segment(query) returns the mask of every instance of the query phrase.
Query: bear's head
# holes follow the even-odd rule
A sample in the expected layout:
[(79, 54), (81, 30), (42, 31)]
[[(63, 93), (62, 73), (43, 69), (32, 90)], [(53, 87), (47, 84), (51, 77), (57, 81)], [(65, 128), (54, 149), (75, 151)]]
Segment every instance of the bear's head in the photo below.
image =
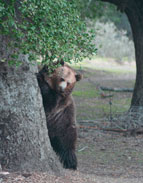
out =
[(41, 71), (41, 73), (45, 82), (50, 86), (50, 88), (57, 92), (59, 94), (63, 96), (69, 96), (72, 91), (74, 87), (76, 82), (82, 79), (82, 75), (75, 72), (71, 67), (64, 63), (63, 62), (62, 66), (61, 66), (57, 68), (50, 74), (48, 72), (48, 68), (46, 65)]

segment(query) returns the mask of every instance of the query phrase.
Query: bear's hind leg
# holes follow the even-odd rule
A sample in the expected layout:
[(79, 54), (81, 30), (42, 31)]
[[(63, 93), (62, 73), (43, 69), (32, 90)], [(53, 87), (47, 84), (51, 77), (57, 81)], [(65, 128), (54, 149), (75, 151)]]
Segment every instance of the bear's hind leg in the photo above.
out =
[(64, 168), (69, 169), (71, 169), (76, 170), (77, 168), (77, 158), (75, 152), (76, 151), (70, 150), (69, 149), (64, 151), (63, 151), (61, 155), (60, 153), (60, 160), (62, 163)]
[(56, 153), (59, 157), (61, 153), (62, 155), (63, 150), (63, 147), (61, 143), (59, 138), (57, 137), (52, 137), (54, 138), (50, 138), (51, 145), (53, 149)]
[(65, 132), (64, 136), (60, 139), (63, 145), (62, 145), (64, 149), (62, 153), (61, 155), (60, 153), (60, 159), (63, 164), (64, 168), (76, 170), (77, 168), (77, 158), (75, 153), (75, 149), (77, 136), (77, 131), (75, 125), (72, 125), (68, 127)]
[(76, 170), (77, 168), (77, 160), (75, 152), (75, 150), (71, 149), (68, 147), (68, 149), (65, 149), (65, 148), (58, 137), (53, 137), (55, 138), (50, 138), (51, 144), (53, 148), (53, 149), (59, 157), (60, 160), (63, 165), (63, 167), (67, 169), (71, 169)]

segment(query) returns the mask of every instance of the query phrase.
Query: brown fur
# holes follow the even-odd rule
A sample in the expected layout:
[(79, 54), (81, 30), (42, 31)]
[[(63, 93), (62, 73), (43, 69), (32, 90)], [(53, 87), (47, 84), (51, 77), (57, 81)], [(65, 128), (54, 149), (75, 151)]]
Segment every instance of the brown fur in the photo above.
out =
[[(76, 123), (75, 112), (75, 107), (73, 99), (71, 95), (71, 93), (74, 87), (75, 83), (81, 79), (81, 75), (77, 74), (76, 73), (73, 69), (66, 65), (63, 65), (55, 70), (49, 77), (48, 73), (48, 69), (49, 68), (45, 67), (38, 73), (37, 77), (43, 100), (43, 103), (45, 111), (47, 123), (48, 132), (50, 139), (51, 144), (54, 150), (57, 154), (59, 156), (60, 160), (65, 168), (74, 169), (74, 171), (77, 167), (77, 160), (75, 152), (76, 141), (77, 137)], [(63, 82), (67, 84), (66, 88), (62, 91), (59, 84)]]

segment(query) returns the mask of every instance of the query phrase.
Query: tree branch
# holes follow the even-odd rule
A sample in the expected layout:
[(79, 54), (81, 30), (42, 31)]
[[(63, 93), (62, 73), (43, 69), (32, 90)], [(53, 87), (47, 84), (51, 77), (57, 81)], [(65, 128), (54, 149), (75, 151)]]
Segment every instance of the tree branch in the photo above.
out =
[(100, 1), (107, 2), (111, 3), (117, 6), (117, 10), (121, 10), (119, 11), (124, 12), (127, 7), (129, 3), (128, 4), (129, 0), (102, 0)]

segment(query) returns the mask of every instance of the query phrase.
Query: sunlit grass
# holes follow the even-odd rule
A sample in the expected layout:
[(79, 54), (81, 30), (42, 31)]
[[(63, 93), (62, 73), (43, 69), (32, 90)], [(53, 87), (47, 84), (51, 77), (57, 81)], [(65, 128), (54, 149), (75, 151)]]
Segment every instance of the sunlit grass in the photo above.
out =
[(73, 63), (71, 64), (75, 69), (82, 70), (92, 69), (106, 71), (110, 73), (128, 73), (126, 72), (131, 73), (135, 73), (136, 71), (135, 62), (132, 62), (130, 63), (126, 61), (122, 63), (119, 63), (114, 60), (115, 59), (109, 58), (101, 58), (97, 56), (94, 56), (91, 60), (87, 59), (85, 59), (81, 62), (77, 63)]

